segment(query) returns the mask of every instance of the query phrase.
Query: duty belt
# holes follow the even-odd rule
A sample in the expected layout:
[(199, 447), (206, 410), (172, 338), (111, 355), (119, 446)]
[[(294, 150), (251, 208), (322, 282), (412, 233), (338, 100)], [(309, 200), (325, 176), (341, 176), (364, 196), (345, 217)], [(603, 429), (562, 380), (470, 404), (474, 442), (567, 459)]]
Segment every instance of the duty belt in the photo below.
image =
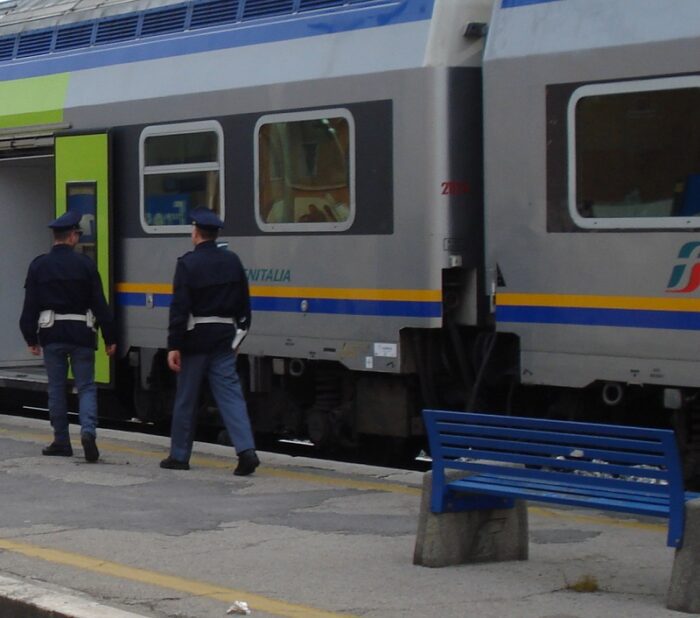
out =
[(54, 320), (57, 321), (65, 320), (72, 321), (76, 321), (87, 322), (87, 316), (82, 314), (54, 314)]
[(57, 313), (52, 310), (44, 310), (40, 312), (38, 323), (38, 328), (49, 328), (53, 326), (56, 321), (77, 321), (86, 323), (87, 327), (95, 331), (95, 317), (91, 310), (89, 310), (84, 314), (61, 314)]
[(236, 323), (233, 317), (209, 316), (194, 316), (190, 314), (188, 318), (187, 330), (189, 331), (194, 329), (197, 324), (224, 324), (235, 325)]

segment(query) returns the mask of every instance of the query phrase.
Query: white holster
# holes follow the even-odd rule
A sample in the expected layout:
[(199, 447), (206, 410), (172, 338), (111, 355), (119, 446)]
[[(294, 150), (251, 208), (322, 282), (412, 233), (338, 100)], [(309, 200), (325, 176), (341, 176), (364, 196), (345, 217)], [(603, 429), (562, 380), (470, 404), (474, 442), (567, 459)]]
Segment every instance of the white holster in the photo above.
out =
[(237, 327), (235, 336), (232, 342), (232, 348), (235, 352), (249, 332), (249, 331), (238, 328)]

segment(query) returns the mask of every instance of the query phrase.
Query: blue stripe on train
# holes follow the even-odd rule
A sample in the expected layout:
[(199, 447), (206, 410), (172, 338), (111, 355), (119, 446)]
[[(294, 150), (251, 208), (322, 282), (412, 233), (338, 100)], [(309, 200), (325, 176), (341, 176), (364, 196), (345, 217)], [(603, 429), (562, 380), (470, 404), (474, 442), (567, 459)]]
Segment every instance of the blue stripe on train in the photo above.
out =
[(598, 326), (609, 326), (633, 328), (684, 330), (700, 330), (700, 313), (680, 311), (661, 311), (649, 310), (555, 307), (527, 306), (498, 306), (496, 312), (496, 322)]
[[(116, 304), (119, 306), (146, 306), (146, 293), (117, 292), (116, 297)], [(153, 307), (169, 307), (171, 303), (172, 295), (170, 294), (153, 294)]]
[[(268, 311), (298, 313), (302, 312), (302, 301), (306, 300), (308, 304), (305, 313), (315, 314), (355, 315), (362, 316), (439, 318), (441, 314), (441, 302), (365, 300), (341, 299), (314, 299), (267, 297), (254, 297), (250, 298), (253, 311)], [(146, 293), (116, 293), (116, 304), (120, 306), (146, 307)], [(165, 294), (153, 294), (153, 303), (154, 307), (169, 307), (171, 300), (171, 295)]]

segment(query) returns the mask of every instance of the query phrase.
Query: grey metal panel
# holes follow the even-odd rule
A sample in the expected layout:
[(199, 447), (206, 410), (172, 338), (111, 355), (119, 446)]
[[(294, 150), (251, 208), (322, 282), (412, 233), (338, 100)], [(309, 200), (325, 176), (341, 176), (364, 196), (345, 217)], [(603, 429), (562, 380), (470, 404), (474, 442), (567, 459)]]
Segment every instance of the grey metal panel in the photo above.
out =
[[(485, 54), (485, 61), (507, 58), (518, 58), (558, 54), (564, 52), (577, 52), (587, 54), (591, 49), (644, 45), (658, 41), (688, 39), (696, 39), (700, 5), (694, 0), (582, 0), (563, 0), (513, 8), (501, 8), (501, 2), (496, 3)], [(581, 62), (581, 68), (589, 62)]]
[[(291, 107), (285, 99), (279, 99), (275, 89), (290, 83), (384, 72), (419, 67), (423, 64), (429, 21), (421, 21), (400, 25), (356, 30), (342, 33), (247, 46), (161, 59), (96, 68), (72, 73), (65, 104), (66, 108), (87, 107), (124, 102), (132, 102), (197, 93), (215, 93), (266, 85), (271, 86), (270, 99), (263, 109)], [(304, 83), (306, 95), (302, 107), (313, 103), (312, 84)], [(246, 109), (236, 105), (230, 112), (260, 111), (261, 107)], [(260, 58), (274, 59), (263, 63)], [(118, 118), (115, 124), (123, 124)]]
[(444, 66), (477, 67), (481, 66), (484, 43), (484, 38), (469, 38), (464, 36), (466, 25), (475, 22), (488, 23), (491, 15), (494, 0), (438, 0), (435, 5), (431, 22), (430, 32), (426, 50), (425, 62), (426, 66)]
[(651, 359), (632, 356), (607, 356), (600, 354), (585, 355), (569, 352), (563, 353), (548, 351), (528, 351), (523, 355), (522, 366), (523, 380), (527, 383), (569, 387), (584, 388), (597, 380), (619, 382), (625, 384), (674, 386), (700, 388), (700, 374), (697, 362), (671, 358)]
[[(394, 231), (387, 235), (294, 235), (224, 236), (231, 249), (239, 253), (247, 269), (278, 268), (290, 269), (291, 279), (283, 285), (300, 288), (419, 290), (441, 290), (443, 268), (449, 266), (449, 254), (461, 251), (466, 260), (477, 262), (472, 248), (477, 246), (482, 227), (474, 223), (466, 233), (462, 228), (469, 217), (445, 217), (450, 208), (464, 209), (466, 202), (442, 195), (442, 183), (457, 171), (448, 152), (455, 135), (474, 130), (450, 109), (451, 89), (463, 89), (459, 99), (467, 108), (464, 113), (475, 114), (470, 97), (479, 98), (477, 74), (441, 69), (418, 69), (316, 81), (311, 89), (306, 83), (283, 84), (275, 87), (225, 91), (210, 99), (208, 95), (174, 97), (138, 105), (139, 117), (159, 113), (158, 120), (191, 117), (192, 110), (217, 116), (227, 110), (264, 112), (314, 104), (321, 106), (388, 100), (393, 102)], [(242, 351), (258, 355), (336, 359), (355, 369), (363, 369), (375, 343), (398, 343), (401, 329), (411, 327), (440, 327), (441, 318), (332, 315), (258, 311), (254, 314), (252, 331)], [(190, 249), (188, 236), (167, 238), (122, 238), (118, 239), (119, 282), (170, 283), (177, 256)], [(163, 345), (167, 324), (167, 309), (141, 309), (130, 307), (123, 310), (129, 345)], [(123, 104), (75, 110), (76, 118), (99, 125), (105, 118), (134, 120), (134, 107)], [(400, 350), (395, 358), (373, 359), (375, 370), (398, 371)], [(467, 157), (460, 157), (464, 165), (478, 157), (476, 145)], [(457, 249), (445, 241), (459, 236), (463, 244)], [(132, 199), (125, 207), (136, 213)]]

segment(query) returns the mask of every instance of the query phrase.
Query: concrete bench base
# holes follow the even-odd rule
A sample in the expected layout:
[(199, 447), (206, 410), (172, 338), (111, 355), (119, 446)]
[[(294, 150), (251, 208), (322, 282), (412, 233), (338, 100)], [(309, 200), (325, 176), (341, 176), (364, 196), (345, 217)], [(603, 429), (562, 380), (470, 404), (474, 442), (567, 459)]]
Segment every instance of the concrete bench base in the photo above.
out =
[(682, 547), (676, 550), (667, 600), (667, 607), (670, 609), (690, 613), (700, 613), (700, 498), (686, 503), (683, 543)]
[[(515, 508), (434, 514), (430, 511), (430, 499), (432, 487), (432, 472), (426, 472), (424, 478), (418, 528), (413, 564), (429, 567), (438, 567), (477, 562), (489, 562), (513, 560), (526, 560), (528, 556), (528, 521), (525, 501), (516, 501)], [(466, 476), (463, 471), (446, 471), (446, 477), (449, 481)]]
[[(432, 489), (432, 472), (426, 472), (424, 476), (418, 527), (413, 564), (429, 567), (441, 567), (468, 563), (519, 560), (528, 560), (528, 520), (526, 501), (516, 501), (515, 508), (435, 514), (430, 511), (430, 500)], [(686, 503), (683, 546), (676, 550), (667, 599), (667, 607), (673, 610), (700, 615), (700, 498)], [(446, 471), (446, 479), (450, 481), (465, 476), (461, 471)]]

